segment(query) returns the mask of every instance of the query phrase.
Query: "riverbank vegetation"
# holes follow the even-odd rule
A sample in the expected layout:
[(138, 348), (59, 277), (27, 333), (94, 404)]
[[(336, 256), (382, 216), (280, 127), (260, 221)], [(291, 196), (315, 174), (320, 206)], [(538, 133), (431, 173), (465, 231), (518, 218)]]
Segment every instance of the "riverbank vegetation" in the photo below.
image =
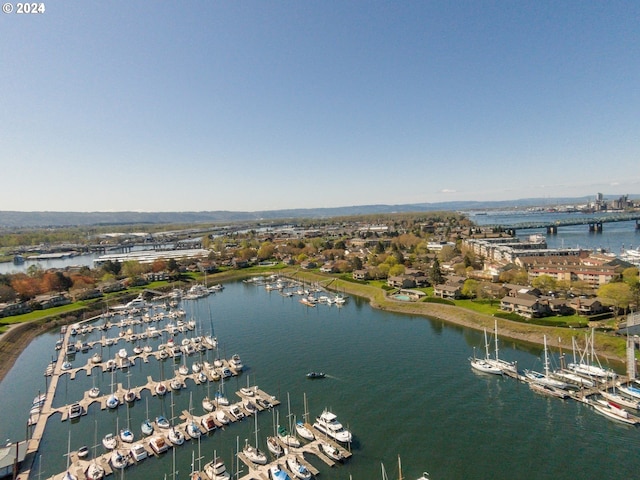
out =
[[(496, 318), (505, 337), (539, 344), (544, 331), (556, 338), (570, 338), (582, 329), (591, 328), (615, 332), (624, 313), (640, 303), (639, 269), (621, 265), (612, 281), (597, 288), (582, 279), (557, 280), (547, 275), (530, 276), (524, 267), (513, 264), (497, 266), (465, 246), (463, 240), (470, 238), (508, 238), (504, 232), (478, 229), (463, 215), (450, 212), (361, 216), (299, 221), (293, 224), (266, 225), (257, 223), (251, 228), (234, 229), (218, 226), (184, 229), (185, 235), (201, 235), (200, 243), (209, 253), (205, 259), (157, 260), (153, 263), (107, 262), (98, 268), (78, 267), (45, 271), (33, 265), (23, 274), (0, 275), (0, 303), (5, 315), (0, 321), (0, 333), (17, 324), (32, 322), (56, 324), (93, 314), (142, 292), (182, 288), (196, 282), (212, 284), (255, 275), (282, 274), (308, 282), (317, 282), (327, 288), (366, 298), (377, 308), (439, 319), (477, 329), (490, 328)], [(96, 227), (91, 234), (80, 228), (54, 233), (13, 232), (11, 239), (2, 237), (1, 245), (14, 245), (20, 242), (57, 241), (80, 242), (114, 227)], [(504, 300), (520, 289), (547, 305), (563, 304), (555, 311), (505, 311)], [(624, 358), (624, 341), (618, 336), (600, 334), (597, 347), (610, 357)], [(583, 305), (595, 299), (602, 307), (598, 315), (573, 311), (570, 305)], [(168, 225), (118, 227), (123, 232), (160, 232)], [(411, 301), (394, 299), (393, 294), (402, 292), (417, 292)], [(220, 232), (214, 236), (206, 232), (213, 230)], [(114, 234), (109, 242), (120, 237)]]

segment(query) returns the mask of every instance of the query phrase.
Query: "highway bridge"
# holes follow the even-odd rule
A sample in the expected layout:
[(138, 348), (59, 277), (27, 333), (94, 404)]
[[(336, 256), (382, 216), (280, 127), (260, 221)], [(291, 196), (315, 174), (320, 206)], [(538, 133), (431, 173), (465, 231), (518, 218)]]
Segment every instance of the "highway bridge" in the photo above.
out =
[(507, 224), (503, 224), (483, 225), (483, 228), (489, 228), (509, 232), (515, 232), (516, 230), (539, 229), (546, 229), (547, 234), (553, 234), (557, 233), (558, 228), (568, 226), (584, 225), (588, 227), (589, 231), (596, 232), (602, 232), (604, 223), (635, 221), (635, 229), (640, 229), (640, 213), (605, 214), (585, 216), (583, 217), (573, 217), (552, 222), (547, 222), (542, 221), (534, 222), (526, 222)]

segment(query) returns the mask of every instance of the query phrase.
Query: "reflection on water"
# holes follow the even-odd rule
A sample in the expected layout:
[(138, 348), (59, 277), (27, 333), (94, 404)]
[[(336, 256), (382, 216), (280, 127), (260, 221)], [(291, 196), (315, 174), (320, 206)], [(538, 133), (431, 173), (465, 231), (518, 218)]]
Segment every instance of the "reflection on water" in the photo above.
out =
[[(484, 478), (500, 479), (579, 478), (633, 478), (640, 466), (638, 455), (630, 455), (629, 446), (638, 441), (639, 429), (622, 428), (579, 403), (539, 397), (525, 385), (509, 379), (476, 375), (467, 363), (473, 349), (484, 352), (484, 334), (435, 321), (374, 310), (361, 301), (350, 300), (345, 307), (304, 307), (294, 298), (286, 298), (257, 286), (233, 283), (220, 293), (193, 303), (193, 316), (203, 332), (213, 326), (220, 343), (220, 356), (227, 358), (239, 352), (247, 370), (224, 384), (228, 398), (237, 400), (236, 391), (250, 383), (283, 400), (290, 393), (291, 413), (300, 419), (304, 412), (303, 397), (306, 393), (311, 419), (328, 407), (354, 432), (353, 456), (345, 465), (329, 468), (312, 455), (305, 458), (321, 471), (319, 479), (379, 478), (381, 461), (390, 468), (401, 454), (404, 479), (415, 479), (426, 469), (436, 479)], [(77, 422), (61, 422), (60, 415), (50, 417), (41, 447), (43, 479), (65, 469), (67, 436), (70, 431), (72, 450), (86, 444), (102, 454), (101, 438), (128, 424), (139, 438), (141, 421), (159, 415), (179, 417), (190, 410), (201, 416), (201, 399), (219, 387), (219, 382), (199, 386), (188, 380), (186, 389), (159, 399), (145, 390), (140, 401), (105, 412), (95, 402)], [(24, 437), (30, 401), (45, 384), (43, 370), (52, 355), (57, 331), (35, 339), (0, 386), (0, 411), (15, 414), (0, 416), (0, 437), (15, 439)], [(245, 420), (178, 448), (176, 462), (181, 476), (191, 471), (192, 454), (206, 462), (217, 452), (233, 472), (235, 443), (254, 438), (254, 422)], [(78, 399), (95, 383), (104, 392), (110, 391), (111, 374), (93, 369), (90, 377), (80, 372), (74, 380), (62, 377), (55, 401), (58, 406)], [(168, 378), (179, 365), (170, 360), (138, 362), (126, 372), (116, 371), (113, 380), (126, 388), (128, 383), (138, 385), (151, 379)], [(170, 453), (125, 470), (127, 479), (171, 478), (172, 462)], [(259, 442), (263, 446), (278, 420), (286, 425), (290, 418), (285, 400), (274, 415), (266, 410), (258, 415)], [(532, 353), (501, 342), (500, 357), (517, 361), (521, 369), (539, 365), (539, 349)], [(307, 380), (305, 374), (311, 370), (327, 372), (325, 380)], [(85, 365), (93, 352), (77, 354), (74, 366)], [(113, 357), (124, 342), (102, 350), (104, 355)], [(85, 340), (99, 339), (103, 332), (93, 332)], [(189, 357), (189, 365), (199, 357)]]

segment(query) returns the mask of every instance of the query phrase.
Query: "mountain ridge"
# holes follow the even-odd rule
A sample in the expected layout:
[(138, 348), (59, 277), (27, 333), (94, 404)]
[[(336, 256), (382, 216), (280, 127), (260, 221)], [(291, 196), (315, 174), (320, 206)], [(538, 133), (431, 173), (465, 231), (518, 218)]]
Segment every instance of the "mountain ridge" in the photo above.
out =
[[(456, 201), (429, 203), (399, 204), (392, 205), (386, 204), (359, 205), (336, 207), (287, 209), (249, 212), (245, 211), (214, 210), (173, 212), (140, 212), (132, 211), (110, 212), (75, 212), (35, 211), (31, 212), (9, 211), (0, 211), (0, 228), (31, 228), (77, 226), (95, 226), (133, 224), (211, 223), (291, 219), (300, 218), (326, 218), (357, 215), (403, 213), (426, 211), (454, 211), (517, 208), (540, 206), (550, 206), (587, 203), (592, 197), (527, 198), (515, 200), (493, 201)], [(640, 195), (628, 195), (630, 199), (640, 198)]]

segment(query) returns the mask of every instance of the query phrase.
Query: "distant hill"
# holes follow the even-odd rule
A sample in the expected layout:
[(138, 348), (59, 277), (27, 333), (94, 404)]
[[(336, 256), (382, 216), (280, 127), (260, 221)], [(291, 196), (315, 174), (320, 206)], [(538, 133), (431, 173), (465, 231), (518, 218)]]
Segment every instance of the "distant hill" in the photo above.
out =
[[(232, 211), (167, 212), (34, 212), (0, 211), (0, 228), (41, 227), (86, 226), (138, 224), (154, 224), (217, 223), (302, 218), (328, 218), (342, 216), (427, 211), (458, 211), (492, 209), (520, 208), (532, 206), (550, 206), (572, 204), (583, 204), (589, 201), (589, 197), (577, 198), (534, 198), (504, 201), (481, 202), (475, 201), (461, 201), (392, 205), (369, 205), (326, 208), (292, 209), (250, 212)], [(629, 198), (640, 198), (638, 195), (630, 195)]]

